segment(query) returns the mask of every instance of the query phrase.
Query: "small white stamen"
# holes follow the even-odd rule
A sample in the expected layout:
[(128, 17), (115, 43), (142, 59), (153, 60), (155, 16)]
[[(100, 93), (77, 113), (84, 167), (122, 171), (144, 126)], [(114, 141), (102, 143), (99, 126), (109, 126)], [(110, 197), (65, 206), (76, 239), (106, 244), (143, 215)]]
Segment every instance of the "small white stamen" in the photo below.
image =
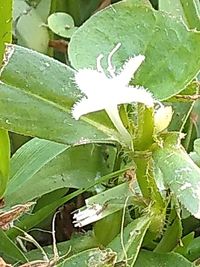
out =
[(101, 65), (101, 61), (103, 58), (104, 57), (103, 54), (100, 54), (97, 58), (97, 62), (96, 60), (97, 66), (97, 71), (101, 73), (104, 73), (104, 71)]
[(112, 57), (116, 51), (120, 48), (121, 44), (122, 43), (118, 43), (110, 53), (108, 56), (108, 67), (107, 69), (109, 73), (111, 76), (111, 77), (115, 77), (115, 67), (113, 67), (112, 62)]

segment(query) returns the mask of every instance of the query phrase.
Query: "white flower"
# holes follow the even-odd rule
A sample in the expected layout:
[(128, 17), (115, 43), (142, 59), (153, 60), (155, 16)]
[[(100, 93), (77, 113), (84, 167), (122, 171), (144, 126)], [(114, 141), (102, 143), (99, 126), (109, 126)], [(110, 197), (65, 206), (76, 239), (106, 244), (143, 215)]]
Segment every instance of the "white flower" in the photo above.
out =
[(80, 69), (75, 75), (75, 81), (79, 89), (86, 95), (79, 102), (75, 103), (72, 109), (72, 116), (77, 120), (83, 115), (93, 112), (105, 109), (108, 114), (114, 125), (128, 143), (131, 139), (130, 135), (124, 126), (119, 115), (118, 109), (118, 105), (121, 104), (136, 102), (142, 103), (149, 107), (153, 107), (154, 103), (154, 100), (151, 93), (142, 87), (140, 86), (130, 86), (129, 83), (133, 76), (144, 60), (145, 58), (142, 54), (131, 58), (124, 64), (120, 73), (118, 74), (115, 73), (115, 69), (112, 65), (111, 59), (113, 55), (119, 48), (121, 44), (119, 43), (111, 52), (108, 57), (108, 76), (104, 71), (101, 65), (101, 60), (105, 57), (101, 54), (97, 59), (97, 70), (89, 69)]
[(101, 213), (103, 209), (103, 206), (98, 204), (95, 204), (90, 207), (89, 207), (84, 210), (79, 210), (75, 213), (74, 213), (73, 217), (74, 221), (73, 222), (75, 227), (82, 227), (86, 225), (90, 224), (96, 221), (101, 219), (102, 217)]

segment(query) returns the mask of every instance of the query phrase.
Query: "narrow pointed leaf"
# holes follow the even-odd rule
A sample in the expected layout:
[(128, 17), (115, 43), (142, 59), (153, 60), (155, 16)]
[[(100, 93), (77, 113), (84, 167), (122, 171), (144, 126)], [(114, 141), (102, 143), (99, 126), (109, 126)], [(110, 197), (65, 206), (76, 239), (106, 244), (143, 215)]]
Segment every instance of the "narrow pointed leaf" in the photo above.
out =
[[(11, 160), (11, 166), (10, 179), (7, 191), (5, 195), (5, 199), (7, 206), (12, 206), (21, 203), (25, 203), (57, 189), (62, 188), (86, 188), (93, 182), (98, 175), (102, 175), (112, 171), (112, 159), (109, 163), (109, 167), (105, 164), (106, 162), (103, 156), (104, 150), (102, 147), (93, 145), (81, 146), (70, 148), (69, 146), (45, 140), (34, 138), (21, 147), (13, 156)], [(87, 163), (87, 169), (85, 167)]]
[(9, 177), (9, 173), (10, 157), (10, 142), (9, 138), (8, 133), (6, 130), (0, 129), (0, 198), (4, 195), (5, 191), (6, 190)]
[(21, 260), (22, 261), (26, 260), (25, 256), (24, 255), (22, 252), (16, 245), (12, 240), (10, 240), (6, 233), (2, 230), (0, 230), (0, 238), (1, 242), (0, 243), (0, 251), (1, 257), (2, 255), (4, 259), (11, 259), (13, 262), (14, 263)]
[[(137, 258), (143, 239), (151, 221), (151, 216), (147, 215), (140, 218), (136, 219), (125, 227), (123, 231), (123, 240), (121, 240), (121, 234), (120, 234), (107, 246), (110, 248), (114, 251), (117, 252), (117, 260), (119, 261), (128, 260), (128, 263), (130, 267), (134, 266), (134, 264)], [(124, 248), (123, 249), (122, 244), (124, 244)]]

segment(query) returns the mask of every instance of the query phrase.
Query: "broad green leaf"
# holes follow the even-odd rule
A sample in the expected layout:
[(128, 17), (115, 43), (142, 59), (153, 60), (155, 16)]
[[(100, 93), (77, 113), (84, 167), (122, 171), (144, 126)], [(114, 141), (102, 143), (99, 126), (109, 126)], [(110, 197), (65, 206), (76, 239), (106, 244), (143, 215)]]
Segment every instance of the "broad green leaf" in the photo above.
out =
[(145, 61), (141, 66), (134, 79), (134, 84), (142, 85), (152, 91), (155, 97), (160, 100), (166, 99), (176, 94), (185, 88), (185, 87), (198, 73), (200, 66), (200, 55), (198, 49), (200, 45), (200, 33), (193, 31), (188, 31), (184, 25), (176, 19), (164, 13), (155, 11), (147, 6), (137, 6), (131, 1), (122, 1), (100, 12), (93, 16), (80, 27), (72, 37), (69, 47), (69, 56), (71, 63), (76, 69), (85, 68), (96, 68), (96, 59), (102, 52), (105, 58), (103, 64), (106, 68), (108, 55), (117, 44), (121, 42), (121, 46), (112, 58), (113, 65), (119, 70), (127, 59), (135, 55), (142, 54), (146, 56)]
[(183, 148), (180, 143), (180, 139), (179, 134), (175, 133), (170, 133), (163, 137), (161, 143), (154, 147), (153, 154), (153, 158), (157, 167), (162, 171), (164, 181), (181, 203), (191, 214), (197, 218), (200, 218), (200, 193), (199, 195), (200, 187), (200, 169), (192, 160)]
[[(47, 28), (44, 24), (50, 9), (51, 1), (49, 0), (44, 0), (40, 1), (40, 2), (36, 8), (32, 7), (29, 6), (26, 1), (20, 0), (15, 0), (14, 3), (14, 11), (15, 9), (18, 11), (15, 11), (15, 17), (18, 13), (18, 17), (16, 19), (15, 31), (18, 44), (35, 50), (39, 52), (46, 53), (48, 48), (49, 37)], [(44, 11), (41, 15), (40, 12), (40, 5), (42, 8), (45, 4), (46, 12), (46, 16), (44, 16)]]
[(48, 18), (48, 26), (52, 32), (53, 30), (53, 32), (58, 35), (66, 38), (70, 38), (76, 29), (76, 27), (74, 27), (74, 21), (72, 17), (68, 14), (61, 12), (51, 14)]
[(5, 1), (1, 1), (0, 4), (0, 43), (0, 66), (3, 59), (4, 50), (5, 46), (5, 43), (7, 43), (11, 42), (12, 38), (12, 31), (11, 33), (12, 25), (12, 0), (9, 0)]
[[(109, 162), (104, 158), (106, 148), (100, 146), (88, 145), (69, 148), (69, 146), (35, 138), (23, 145), (13, 156), (11, 162), (11, 168), (10, 181), (8, 185), (8, 189), (5, 196), (6, 205), (12, 206), (16, 204), (23, 203), (42, 196), (42, 195), (60, 188), (66, 187), (67, 188), (86, 188), (98, 177), (112, 171), (113, 165), (112, 158)], [(111, 158), (114, 151), (108, 148)]]
[(5, 192), (7, 185), (9, 177), (9, 173), (10, 157), (10, 144), (8, 132), (5, 130), (0, 129), (0, 199), (1, 199)]
[(16, 263), (16, 261), (24, 261), (26, 259), (23, 253), (22, 252), (16, 245), (12, 240), (10, 240), (6, 233), (2, 230), (0, 228), (0, 241), (1, 239), (0, 246), (0, 254), (4, 259), (5, 260), (7, 259), (13, 261), (11, 262)]
[(113, 126), (106, 114), (102, 112), (100, 117), (99, 114), (84, 116), (78, 121), (72, 118), (71, 113), (71, 109), (73, 105), (81, 96), (80, 92), (75, 86), (73, 81), (74, 75), (74, 71), (65, 65), (51, 58), (28, 49), (13, 45), (9, 45), (7, 49), (9, 59), (7, 63), (1, 71), (0, 96), (0, 126), (11, 131), (30, 136), (36, 136), (42, 138), (47, 139), (66, 144), (84, 144), (92, 142), (112, 142), (118, 140), (119, 135), (113, 128)]
[(78, 253), (71, 257), (70, 257), (63, 261), (59, 264), (57, 264), (57, 266), (64, 267), (78, 266), (85, 267), (113, 267), (116, 261), (116, 253), (109, 249), (101, 250), (99, 248), (95, 248), (95, 249), (86, 250), (82, 252)]
[(134, 267), (139, 267), (143, 266), (148, 267), (162, 266), (169, 267), (194, 267), (194, 265), (182, 256), (178, 254), (174, 253), (158, 253), (147, 251), (142, 251), (139, 255), (139, 256)]
[(136, 219), (125, 227), (123, 231), (123, 235), (119, 234), (108, 246), (110, 248), (114, 251), (117, 252), (117, 261), (125, 261), (127, 260), (130, 267), (135, 266), (134, 264), (137, 258), (144, 237), (149, 226), (151, 221), (151, 216), (147, 215)]

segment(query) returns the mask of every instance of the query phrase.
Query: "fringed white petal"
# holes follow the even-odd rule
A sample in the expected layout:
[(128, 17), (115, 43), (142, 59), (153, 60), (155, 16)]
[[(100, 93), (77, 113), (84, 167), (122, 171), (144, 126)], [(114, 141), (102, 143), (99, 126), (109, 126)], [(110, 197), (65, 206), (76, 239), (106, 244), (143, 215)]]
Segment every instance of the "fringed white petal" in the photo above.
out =
[(77, 120), (83, 115), (85, 115), (89, 113), (97, 111), (102, 110), (105, 108), (104, 103), (96, 101), (98, 100), (96, 99), (88, 99), (85, 97), (82, 98), (82, 99), (74, 104), (72, 108), (72, 114), (73, 118)]
[(98, 85), (102, 85), (102, 81), (104, 81), (106, 77), (106, 79), (108, 79), (104, 74), (97, 71), (98, 70), (86, 69), (80, 69), (79, 71), (75, 73), (75, 82), (80, 90), (87, 96), (90, 97), (91, 95), (95, 95), (97, 91), (97, 89), (99, 90), (99, 86), (98, 88), (96, 88)]
[(145, 56), (143, 55), (137, 55), (139, 56), (132, 57), (124, 64), (122, 69), (120, 73), (114, 78), (117, 79), (119, 83), (127, 86), (131, 80), (132, 79), (133, 79), (135, 73), (145, 59)]
[(154, 99), (151, 92), (148, 91), (142, 87), (138, 86), (135, 87), (131, 86), (127, 86), (129, 87), (124, 87), (122, 91), (121, 89), (121, 94), (116, 94), (115, 98), (115, 102), (118, 104), (135, 103), (134, 102), (142, 103), (148, 107), (153, 107), (154, 105)]

